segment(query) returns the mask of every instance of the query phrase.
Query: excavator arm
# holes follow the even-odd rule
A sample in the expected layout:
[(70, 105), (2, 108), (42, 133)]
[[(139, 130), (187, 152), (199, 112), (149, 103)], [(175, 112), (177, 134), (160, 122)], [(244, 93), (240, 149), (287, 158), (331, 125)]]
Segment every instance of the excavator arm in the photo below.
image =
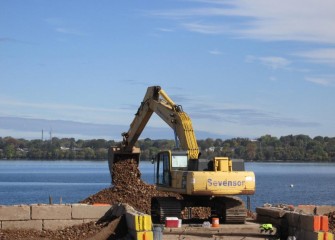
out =
[(191, 120), (187, 114), (183, 111), (181, 106), (175, 104), (165, 92), (158, 86), (148, 87), (147, 92), (136, 114), (134, 119), (129, 128), (128, 132), (122, 134), (123, 138), (122, 146), (124, 151), (128, 152), (131, 151), (153, 113), (155, 113), (171, 127), (174, 131), (179, 140), (181, 150), (188, 151), (190, 159), (198, 159), (199, 152), (197, 143), (193, 129)]
[(111, 147), (109, 151), (109, 164), (111, 174), (113, 162), (123, 160), (130, 159), (128, 158), (135, 159), (138, 163), (140, 150), (134, 146), (136, 143), (151, 117), (154, 112), (166, 123), (172, 128), (178, 138), (176, 141), (179, 148), (188, 152), (189, 161), (198, 160), (199, 155), (199, 151), (191, 120), (187, 114), (182, 109), (181, 105), (176, 105), (160, 86), (152, 86), (148, 87), (147, 91), (140, 106), (137, 111), (128, 131), (122, 134), (123, 140), (119, 147)]
[(122, 151), (127, 152), (131, 152), (141, 134), (151, 117), (154, 111), (150, 107), (150, 102), (153, 101), (158, 101), (159, 97), (159, 87), (154, 86), (148, 88), (144, 98), (140, 106), (137, 111), (128, 131), (123, 133), (122, 132), (123, 140), (121, 144)]
[[(154, 111), (162, 119), (174, 130), (176, 138), (176, 147), (186, 151), (188, 151), (189, 159), (192, 160), (198, 160), (199, 154), (199, 150), (196, 139), (194, 131), (192, 126), (192, 122), (189, 116), (183, 111), (181, 106), (174, 103), (167, 95), (163, 90), (160, 90), (160, 94), (163, 98), (158, 101), (151, 101), (150, 106)], [(177, 139), (177, 138), (179, 139), (179, 144)]]

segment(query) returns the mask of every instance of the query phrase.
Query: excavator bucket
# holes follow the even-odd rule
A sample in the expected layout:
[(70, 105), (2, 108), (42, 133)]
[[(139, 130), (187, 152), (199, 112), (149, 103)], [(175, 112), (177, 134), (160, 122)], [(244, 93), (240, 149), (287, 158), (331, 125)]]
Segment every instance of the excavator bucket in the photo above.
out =
[(113, 164), (119, 162), (119, 161), (132, 160), (136, 161), (137, 165), (139, 164), (140, 154), (140, 149), (134, 146), (131, 152), (127, 151), (124, 151), (122, 148), (118, 147), (113, 147), (113, 146), (109, 148), (108, 155), (108, 161), (111, 178), (113, 184)]

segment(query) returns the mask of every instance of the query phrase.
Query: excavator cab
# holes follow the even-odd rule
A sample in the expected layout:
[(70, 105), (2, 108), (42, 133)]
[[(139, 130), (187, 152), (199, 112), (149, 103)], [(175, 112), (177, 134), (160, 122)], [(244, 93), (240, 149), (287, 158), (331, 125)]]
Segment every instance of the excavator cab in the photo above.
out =
[(176, 170), (187, 171), (188, 167), (188, 155), (187, 151), (171, 151), (167, 150), (169, 151), (163, 151), (158, 153), (155, 158), (156, 158), (156, 174), (155, 178), (156, 180), (156, 184), (161, 186), (170, 187), (171, 185), (171, 170)]

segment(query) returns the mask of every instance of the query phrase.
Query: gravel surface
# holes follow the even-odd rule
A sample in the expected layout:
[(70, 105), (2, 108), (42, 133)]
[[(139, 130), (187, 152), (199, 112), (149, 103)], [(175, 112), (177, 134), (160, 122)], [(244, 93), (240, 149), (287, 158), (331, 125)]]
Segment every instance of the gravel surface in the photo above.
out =
[(81, 240), (92, 236), (101, 230), (105, 226), (102, 224), (97, 224), (93, 222), (88, 222), (90, 223), (86, 223), (69, 227), (59, 230), (55, 231), (47, 230), (43, 231), (31, 230), (21, 230), (16, 229), (6, 230), (0, 230), (0, 240), (36, 240), (40, 239), (47, 240), (65, 240), (63, 239), (70, 240)]
[(329, 231), (335, 234), (335, 211), (334, 211), (332, 212), (331, 212), (327, 215), (329, 219)]

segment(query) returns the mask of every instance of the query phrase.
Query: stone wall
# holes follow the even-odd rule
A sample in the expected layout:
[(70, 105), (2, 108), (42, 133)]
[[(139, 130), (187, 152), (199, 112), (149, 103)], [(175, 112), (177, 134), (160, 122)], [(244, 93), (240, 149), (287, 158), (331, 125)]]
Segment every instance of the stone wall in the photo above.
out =
[(0, 229), (24, 229), (47, 230), (53, 230), (92, 221), (96, 221), (105, 215), (105, 213), (112, 207), (109, 205), (98, 205), (76, 204), (43, 205), (37, 204), (35, 205), (14, 205), (10, 206), (0, 205)]
[(329, 226), (329, 221), (328, 216), (324, 216), (328, 213), (335, 211), (335, 206), (326, 206), (304, 205), (300, 205), (296, 207), (289, 205), (290, 206), (276, 207), (260, 207), (256, 208), (257, 218), (257, 222), (262, 223), (270, 223), (278, 228), (282, 239), (312, 240), (334, 240), (334, 234), (330, 231)]

